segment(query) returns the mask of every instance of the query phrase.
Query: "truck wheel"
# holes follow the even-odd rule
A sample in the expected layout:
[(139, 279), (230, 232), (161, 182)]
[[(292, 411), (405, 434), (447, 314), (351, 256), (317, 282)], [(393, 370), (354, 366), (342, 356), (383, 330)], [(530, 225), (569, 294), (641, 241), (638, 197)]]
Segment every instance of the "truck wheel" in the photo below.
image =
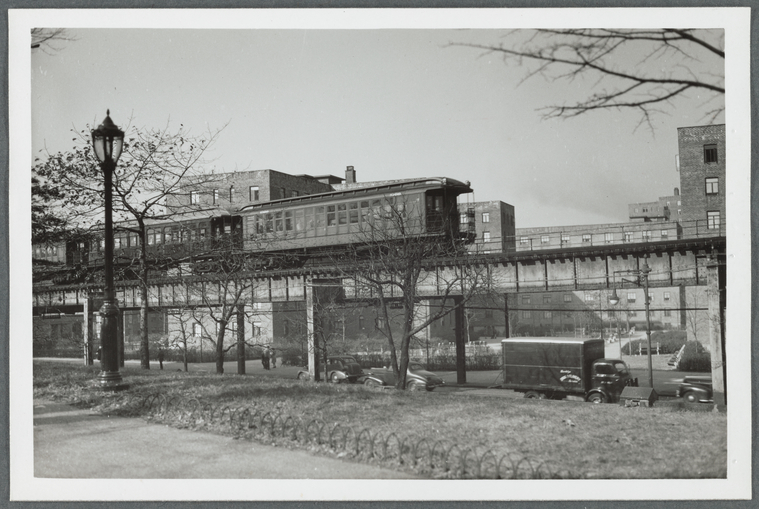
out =
[(688, 402), (689, 403), (695, 403), (699, 402), (699, 400), (698, 396), (695, 392), (691, 391), (687, 391), (683, 396), (684, 400)]
[(587, 401), (596, 404), (605, 403), (606, 399), (604, 395), (600, 393), (592, 393), (587, 399)]
[(531, 399), (544, 399), (545, 395), (536, 391), (528, 391), (524, 394), (524, 398)]

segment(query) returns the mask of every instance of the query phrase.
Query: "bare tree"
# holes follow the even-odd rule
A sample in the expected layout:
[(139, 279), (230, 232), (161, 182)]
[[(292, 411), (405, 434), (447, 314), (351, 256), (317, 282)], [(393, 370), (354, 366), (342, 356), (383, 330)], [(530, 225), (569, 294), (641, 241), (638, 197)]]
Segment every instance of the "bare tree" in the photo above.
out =
[[(214, 177), (203, 172), (206, 153), (218, 137), (222, 129), (207, 132), (204, 136), (194, 136), (182, 127), (174, 132), (167, 126), (161, 129), (127, 128), (122, 155), (113, 173), (113, 218), (130, 221), (121, 225), (136, 235), (139, 248), (134, 260), (127, 260), (138, 265), (137, 275), (140, 282), (141, 310), (140, 318), (141, 336), (140, 358), (142, 369), (149, 369), (148, 306), (149, 252), (145, 226), (152, 220), (165, 221), (200, 207), (192, 204), (174, 207), (170, 212), (165, 209), (166, 200), (188, 192), (183, 186), (190, 181), (197, 185)], [(38, 159), (32, 171), (42, 178), (45, 185), (54, 186), (66, 196), (66, 208), (62, 210), (67, 214), (69, 224), (87, 225), (98, 232), (104, 207), (103, 178), (91, 146), (88, 142), (89, 128), (77, 133), (79, 144), (70, 152), (59, 152), (42, 161)]]
[[(484, 266), (478, 268), (471, 262), (471, 258), (458, 234), (458, 213), (454, 210), (444, 212), (442, 222), (436, 229), (424, 224), (423, 203), (401, 197), (384, 197), (381, 204), (375, 204), (364, 211), (360, 229), (354, 234), (353, 243), (335, 259), (335, 264), (342, 276), (354, 281), (358, 297), (376, 305), (379, 315), (379, 328), (387, 340), (391, 356), (391, 365), (396, 377), (396, 388), (405, 389), (410, 345), (413, 338), (431, 324), (446, 315), (459, 309), (476, 296), (490, 289), (488, 275)], [(420, 305), (420, 301), (429, 297), (441, 299), (445, 303), (454, 303), (433, 308)], [(400, 330), (396, 335), (391, 324), (396, 321), (400, 322)]]
[(707, 102), (717, 99), (721, 101), (704, 115), (712, 122), (724, 111), (724, 31), (684, 29), (651, 29), (643, 30), (609, 29), (542, 29), (528, 32), (530, 36), (524, 40), (525, 31), (514, 31), (508, 35), (511, 39), (506, 42), (490, 45), (454, 43), (454, 45), (471, 47), (502, 55), (505, 62), (527, 67), (523, 81), (538, 75), (550, 81), (564, 80), (569, 81), (585, 78), (592, 80), (597, 91), (573, 103), (552, 105), (542, 108), (545, 118), (570, 118), (594, 111), (631, 109), (640, 112), (639, 126), (644, 123), (653, 131), (652, 114), (670, 109), (674, 98), (694, 92), (699, 99)]
[(78, 40), (66, 29), (62, 28), (33, 28), (31, 31), (31, 50), (39, 49), (48, 54), (52, 54), (62, 49), (62, 43)]

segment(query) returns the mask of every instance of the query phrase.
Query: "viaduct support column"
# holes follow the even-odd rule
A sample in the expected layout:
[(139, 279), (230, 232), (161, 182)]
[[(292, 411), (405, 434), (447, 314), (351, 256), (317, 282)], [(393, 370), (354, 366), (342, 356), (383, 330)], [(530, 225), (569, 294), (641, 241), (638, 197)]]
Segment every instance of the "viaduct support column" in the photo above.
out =
[(725, 269), (719, 265), (717, 256), (713, 256), (708, 260), (707, 269), (707, 297), (709, 325), (709, 334), (713, 392), (713, 400), (716, 405), (726, 405), (726, 387), (725, 382), (726, 376), (724, 348), (724, 293)]
[(83, 338), (83, 347), (84, 365), (93, 365), (92, 331), (91, 327), (91, 299), (89, 295), (86, 295), (83, 304), (83, 322), (82, 326)]
[(237, 373), (241, 375), (246, 375), (245, 354), (245, 308), (243, 303), (237, 306), (236, 321), (236, 345), (237, 367)]
[(457, 368), (457, 384), (466, 384), (466, 363), (465, 332), (464, 328), (465, 324), (465, 308), (462, 302), (464, 297), (454, 297), (454, 305), (456, 306), (454, 311), (455, 323), (456, 366)]
[(309, 379), (315, 381), (319, 381), (319, 371), (317, 367), (317, 359), (316, 328), (315, 318), (316, 320), (315, 306), (316, 302), (314, 296), (313, 278), (308, 276), (305, 280), (305, 297), (306, 313), (308, 365)]

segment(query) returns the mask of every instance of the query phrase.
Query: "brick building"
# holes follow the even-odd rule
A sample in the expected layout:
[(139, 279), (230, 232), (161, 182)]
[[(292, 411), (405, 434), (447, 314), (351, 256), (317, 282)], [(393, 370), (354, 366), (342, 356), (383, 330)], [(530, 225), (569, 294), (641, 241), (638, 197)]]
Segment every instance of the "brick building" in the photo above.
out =
[[(462, 230), (474, 220), (475, 239), (469, 251), (484, 253), (505, 253), (515, 251), (514, 241), (515, 237), (515, 215), (514, 206), (501, 201), (489, 201), (459, 205), (460, 221)], [(474, 218), (470, 217), (473, 211)]]
[(724, 124), (678, 128), (678, 156), (680, 176), (680, 187), (682, 196), (681, 217), (686, 237), (706, 233), (723, 232), (726, 218), (726, 196), (725, 189), (726, 167), (726, 132)]
[(673, 195), (669, 196), (659, 197), (657, 201), (653, 202), (645, 202), (628, 204), (628, 215), (630, 222), (653, 222), (672, 221), (679, 222), (681, 218), (681, 200), (679, 188), (675, 188)]
[(681, 229), (678, 223), (669, 221), (655, 222), (612, 223), (589, 225), (519, 228), (515, 230), (517, 251), (527, 251), (545, 249), (559, 249), (577, 247), (587, 247), (612, 244), (637, 243), (677, 239), (681, 237)]

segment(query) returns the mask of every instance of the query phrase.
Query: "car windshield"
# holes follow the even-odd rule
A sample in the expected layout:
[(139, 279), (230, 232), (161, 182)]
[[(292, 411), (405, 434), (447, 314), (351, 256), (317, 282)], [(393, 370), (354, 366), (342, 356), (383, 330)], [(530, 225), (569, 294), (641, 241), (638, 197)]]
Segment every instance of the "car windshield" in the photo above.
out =
[(343, 357), (341, 360), (346, 363), (356, 363), (356, 360), (352, 357)]
[(614, 361), (614, 366), (619, 374), (629, 374), (629, 371), (627, 366), (625, 362), (621, 361), (616, 361), (615, 363)]
[(408, 368), (411, 370), (417, 371), (418, 370), (424, 370), (424, 368), (421, 364), (417, 363), (409, 363)]

